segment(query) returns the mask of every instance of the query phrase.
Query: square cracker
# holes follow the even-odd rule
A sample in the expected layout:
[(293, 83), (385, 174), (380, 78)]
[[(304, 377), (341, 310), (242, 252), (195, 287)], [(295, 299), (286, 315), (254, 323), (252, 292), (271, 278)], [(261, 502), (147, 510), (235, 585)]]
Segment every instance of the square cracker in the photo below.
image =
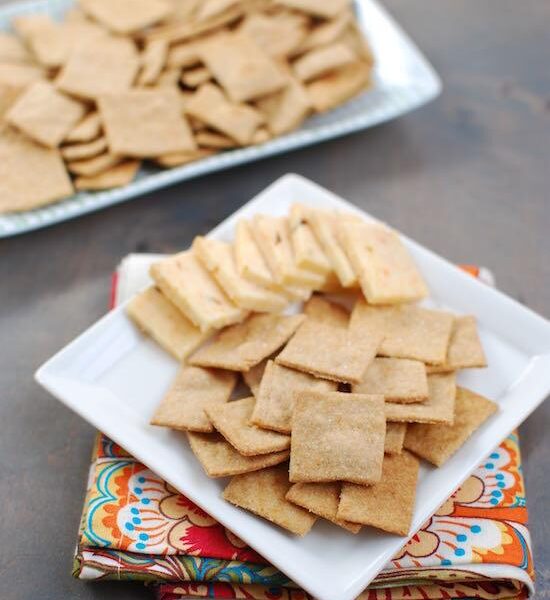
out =
[(458, 387), (456, 396), (454, 420), (453, 424), (441, 424), (435, 425), (413, 424), (408, 426), (405, 442), (406, 448), (437, 466), (442, 466), (492, 414), (497, 411), (497, 404), (465, 388)]
[(413, 455), (405, 452), (399, 455), (385, 456), (382, 468), (382, 479), (377, 483), (371, 486), (356, 485), (343, 483), (337, 515), (339, 518), (374, 527), (395, 534), (405, 536), (409, 533), (414, 509), (419, 462)]
[(334, 108), (352, 98), (370, 86), (371, 82), (371, 66), (361, 61), (357, 61), (311, 82), (306, 87), (311, 102), (314, 108), (318, 112), (323, 112)]
[(444, 363), (446, 356), (454, 320), (454, 316), (447, 312), (428, 309), (414, 305), (382, 306), (373, 306), (360, 299), (354, 307), (351, 318), (350, 329), (362, 333), (377, 331), (383, 335), (383, 340), (378, 352), (381, 356), (419, 360), (426, 363), (439, 365)]
[(476, 319), (474, 316), (468, 315), (460, 317), (456, 317), (454, 322), (446, 358), (444, 364), (436, 366), (429, 364), (427, 368), (428, 372), (440, 372), (453, 371), (466, 368), (481, 368), (487, 366), (487, 361), (478, 335)]
[(291, 207), (289, 218), (290, 234), (295, 263), (298, 267), (313, 271), (325, 276), (329, 275), (333, 270), (330, 262), (313, 233), (309, 220), (310, 208), (302, 204), (295, 203)]
[(380, 345), (382, 337), (378, 332), (374, 331), (357, 335), (352, 331), (331, 325), (327, 323), (308, 319), (277, 357), (276, 362), (285, 366), (309, 373), (322, 378), (340, 382), (356, 384), (360, 383), (368, 366), (375, 356)]
[(324, 46), (310, 50), (295, 60), (292, 67), (295, 74), (301, 81), (308, 81), (322, 76), (330, 72), (350, 64), (356, 61), (357, 57), (348, 45), (341, 42), (335, 42)]
[(289, 501), (285, 497), (290, 487), (286, 465), (279, 466), (234, 477), (225, 489), (223, 495), (224, 499), (235, 505), (250, 511), (288, 530), (297, 535), (302, 536), (308, 533), (316, 520), (314, 515)]
[(328, 391), (336, 391), (336, 384), (327, 380), (317, 379), (308, 374), (293, 370), (277, 364), (270, 360), (266, 366), (256, 394), (257, 401), (250, 420), (261, 427), (284, 433), (291, 433), (291, 421), (298, 392), (307, 390)]
[(58, 75), (55, 83), (59, 89), (70, 94), (87, 99), (94, 100), (100, 95), (128, 89), (133, 83), (139, 68), (139, 59), (137, 50), (134, 43), (130, 39), (108, 36), (101, 38), (101, 43), (90, 41), (77, 45), (70, 54), (67, 61)]
[(309, 319), (346, 329), (349, 323), (349, 314), (343, 306), (329, 301), (318, 295), (314, 295), (304, 304), (303, 311)]
[(199, 48), (199, 53), (202, 60), (229, 96), (235, 102), (245, 102), (278, 91), (286, 85), (287, 79), (282, 68), (249, 37), (242, 33), (221, 33), (213, 36)]
[(185, 365), (178, 372), (172, 384), (155, 411), (151, 420), (151, 424), (167, 427), (174, 429), (202, 432), (212, 432), (214, 429), (205, 411), (210, 407), (218, 407), (228, 401), (237, 380), (236, 373), (214, 369), (207, 369)]
[(220, 328), (243, 320), (247, 313), (232, 303), (196, 257), (192, 251), (184, 251), (153, 264), (150, 269), (151, 276), (165, 296), (197, 326), (203, 331)]
[(236, 305), (248, 310), (259, 312), (279, 312), (285, 309), (289, 301), (285, 296), (276, 293), (249, 281), (240, 276), (237, 269), (231, 245), (226, 242), (197, 236), (194, 241), (192, 247), (203, 264), (210, 272), (224, 291)]
[(297, 400), (292, 419), (292, 437), (291, 441), (290, 478), (291, 482), (312, 482), (345, 481), (366, 485), (373, 484), (381, 479), (386, 421), (384, 411), (384, 401), (382, 396), (329, 392), (303, 391), (297, 394)]
[(24, 91), (10, 109), (5, 116), (6, 121), (19, 129), (36, 141), (48, 147), (57, 147), (73, 127), (84, 115), (86, 110), (83, 104), (57, 91), (51, 83), (44, 81), (37, 81)]
[(251, 367), (248, 371), (242, 372), (242, 376), (245, 383), (249, 388), (255, 398), (259, 397), (258, 396), (261, 381), (263, 377), (268, 361), (268, 359), (265, 359), (253, 367)]
[(0, 132), (0, 212), (17, 211), (27, 210), (53, 202), (69, 196), (73, 193), (73, 188), (59, 152), (55, 149), (45, 148), (35, 143), (23, 135), (10, 129), (6, 129)]
[(228, 101), (221, 89), (213, 83), (205, 83), (185, 102), (185, 112), (189, 115), (218, 131), (222, 132), (240, 144), (250, 144), (257, 129), (263, 123), (264, 119), (260, 112), (245, 104)]
[(182, 361), (206, 339), (207, 335), (201, 331), (190, 321), (158, 290), (154, 287), (150, 287), (132, 298), (125, 307), (128, 315), (140, 329), (150, 336), (162, 347), (175, 358)]
[(384, 443), (384, 450), (385, 454), (398, 454), (402, 453), (406, 432), (408, 427), (406, 423), (402, 423), (386, 422), (386, 435)]
[(256, 215), (253, 220), (252, 233), (257, 244), (277, 283), (281, 285), (295, 285), (312, 288), (319, 287), (324, 283), (325, 276), (310, 270), (297, 267), (294, 257), (290, 236), (290, 229), (288, 219), (284, 217), (275, 217), (263, 215)]
[(357, 279), (349, 261), (337, 237), (337, 233), (340, 223), (348, 219), (359, 219), (354, 215), (348, 215), (317, 209), (313, 209), (309, 211), (309, 222), (317, 239), (329, 260), (343, 287), (353, 287), (357, 285)]
[(180, 97), (176, 91), (168, 89), (135, 89), (131, 90), (101, 95), (97, 101), (111, 153), (134, 157), (153, 157), (171, 153), (196, 150), (196, 146), (188, 124), (181, 112)]
[(304, 315), (294, 315), (290, 316), (270, 314), (253, 314), (242, 323), (227, 328), (220, 332), (212, 343), (198, 350), (190, 359), (189, 363), (200, 366), (216, 367), (239, 371), (247, 371), (277, 350), (293, 335), (304, 319)]
[(91, 158), (107, 151), (108, 149), (108, 144), (105, 137), (100, 137), (92, 141), (62, 146), (61, 153), (65, 161), (76, 161)]
[(273, 277), (259, 249), (254, 240), (251, 230), (249, 222), (241, 218), (237, 223), (235, 232), (234, 251), (238, 272), (243, 277), (259, 285), (271, 288), (274, 286), (274, 282)]
[(141, 162), (137, 160), (126, 160), (117, 165), (98, 174), (90, 176), (82, 176), (76, 177), (74, 182), (76, 190), (103, 190), (126, 185), (132, 182), (139, 169)]
[(94, 110), (89, 113), (78, 123), (75, 126), (67, 135), (63, 141), (69, 143), (89, 142), (99, 137), (101, 133), (102, 129), (101, 119), (98, 112)]
[(304, 508), (312, 513), (332, 522), (341, 527), (355, 534), (361, 529), (361, 525), (338, 519), (336, 516), (338, 508), (341, 488), (340, 482), (328, 482), (326, 483), (299, 483), (293, 484), (286, 495), (286, 499)]
[(290, 436), (259, 428), (249, 422), (254, 408), (255, 400), (252, 396), (227, 403), (226, 405), (207, 408), (206, 412), (212, 424), (237, 451), (245, 456), (252, 456), (285, 450), (290, 447)]
[(385, 397), (386, 402), (409, 403), (424, 402), (428, 397), (428, 386), (425, 366), (423, 362), (407, 359), (385, 358), (378, 357), (374, 359), (367, 369), (360, 384), (353, 386), (353, 393), (380, 394)]
[(456, 385), (454, 373), (447, 374), (434, 374), (428, 376), (428, 398), (425, 402), (419, 403), (406, 404), (386, 403), (385, 408), (387, 421), (398, 422), (421, 423), (452, 423), (454, 418), (454, 411), (456, 391)]
[(412, 258), (396, 232), (383, 225), (368, 223), (348, 223), (342, 224), (338, 234), (340, 242), (354, 270), (366, 299), (371, 304), (388, 304), (417, 301), (427, 296), (428, 289)]
[(245, 456), (237, 452), (219, 433), (200, 433), (187, 431), (187, 435), (193, 452), (208, 476), (214, 478), (231, 476), (261, 470), (287, 461), (289, 456), (289, 450), (274, 453), (254, 456)]
[(144, 28), (151, 26), (169, 16), (173, 9), (170, 2), (165, 0), (80, 0), (80, 5), (84, 11), (94, 19), (117, 34), (132, 34)]

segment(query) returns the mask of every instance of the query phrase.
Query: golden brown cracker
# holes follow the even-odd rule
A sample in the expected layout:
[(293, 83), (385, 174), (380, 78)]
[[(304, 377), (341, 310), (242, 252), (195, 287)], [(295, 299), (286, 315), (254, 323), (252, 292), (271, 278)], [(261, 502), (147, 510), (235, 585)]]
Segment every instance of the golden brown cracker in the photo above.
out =
[(108, 147), (107, 141), (105, 137), (100, 137), (92, 141), (62, 146), (61, 150), (61, 154), (66, 161), (76, 161), (94, 157), (107, 151)]
[(298, 79), (305, 82), (315, 79), (333, 71), (356, 61), (357, 57), (348, 46), (340, 42), (335, 42), (324, 46), (310, 50), (294, 61), (292, 67), (294, 72)]
[(241, 276), (259, 285), (267, 287), (272, 287), (274, 283), (272, 275), (259, 249), (254, 240), (248, 221), (242, 219), (237, 222), (233, 247), (238, 271)]
[(295, 482), (312, 482), (345, 481), (366, 485), (372, 484), (380, 480), (384, 453), (385, 426), (384, 401), (382, 396), (329, 392), (301, 391), (297, 395), (292, 421), (290, 469), (290, 481)]
[(339, 240), (354, 270), (366, 299), (371, 304), (387, 304), (417, 301), (428, 295), (428, 289), (415, 263), (396, 232), (381, 224), (348, 222), (341, 224), (339, 231)]
[(267, 365), (268, 359), (265, 359), (247, 371), (243, 372), (242, 376), (245, 383), (249, 388), (255, 398), (259, 397), (258, 396), (261, 381), (263, 377), (265, 369)]
[(361, 525), (338, 519), (336, 516), (338, 508), (341, 486), (340, 482), (329, 482), (325, 483), (299, 483), (293, 484), (286, 495), (286, 499), (299, 506), (355, 534), (361, 529)]
[(452, 423), (454, 418), (454, 411), (456, 391), (456, 386), (454, 373), (447, 374), (434, 374), (428, 376), (428, 399), (421, 403), (406, 404), (386, 403), (385, 409), (387, 421), (395, 422), (424, 423)]
[(33, 60), (23, 42), (14, 34), (6, 32), (0, 32), (0, 63), (4, 62), (11, 63), (31, 63)]
[(141, 69), (136, 83), (141, 86), (154, 85), (158, 79), (166, 63), (168, 52), (168, 43), (164, 40), (153, 40), (146, 43), (141, 56)]
[(220, 332), (211, 344), (200, 349), (191, 358), (189, 362), (194, 365), (210, 367), (216, 367), (239, 371), (247, 371), (277, 350), (291, 337), (303, 321), (303, 315), (294, 315), (290, 316), (270, 314), (253, 314), (243, 322), (227, 328)]
[(331, 391), (336, 391), (336, 383), (316, 378), (308, 374), (293, 370), (277, 364), (270, 360), (265, 367), (255, 395), (257, 400), (250, 420), (261, 427), (284, 433), (291, 433), (291, 421), (298, 392), (306, 390)]
[(0, 61), (0, 85), (9, 85), (24, 88), (34, 82), (45, 78), (45, 73), (43, 69), (37, 66), (31, 64), (4, 62)]
[(68, 162), (67, 165), (67, 169), (73, 174), (85, 177), (93, 177), (103, 173), (111, 169), (122, 162), (123, 158), (120, 156), (109, 153), (105, 153), (91, 158)]
[(453, 326), (454, 316), (447, 312), (423, 308), (415, 305), (379, 306), (368, 305), (364, 300), (360, 299), (354, 307), (351, 318), (350, 329), (360, 332), (366, 332), (379, 331), (383, 336), (383, 340), (379, 349), (378, 354), (386, 357), (405, 358), (421, 361), (430, 364), (443, 364), (445, 360)]
[(124, 161), (98, 174), (90, 176), (79, 176), (75, 178), (74, 185), (77, 190), (102, 190), (109, 189), (126, 185), (132, 182), (138, 172), (141, 162), (137, 160), (124, 160)]
[(86, 115), (80, 122), (76, 124), (66, 136), (63, 142), (72, 143), (77, 143), (90, 142), (96, 139), (100, 136), (102, 129), (101, 119), (97, 111), (93, 110)]
[(249, 422), (254, 408), (255, 400), (252, 396), (230, 402), (223, 406), (214, 406), (206, 409), (207, 416), (216, 429), (237, 451), (246, 456), (252, 456), (285, 450), (290, 447), (290, 436), (260, 428)]
[(375, 331), (357, 335), (352, 331), (323, 322), (308, 319), (302, 326), (276, 359), (276, 363), (292, 368), (306, 372), (325, 379), (341, 382), (356, 384), (360, 382), (370, 362), (374, 359), (381, 342), (381, 335)]
[(399, 535), (406, 536), (409, 532), (411, 525), (415, 502), (419, 463), (417, 459), (407, 452), (397, 455), (388, 455), (384, 457), (381, 480), (373, 485), (367, 486), (344, 483), (340, 497), (340, 502), (337, 513), (338, 518), (374, 527), (378, 529)]
[(208, 130), (203, 129), (196, 132), (194, 136), (196, 142), (200, 148), (211, 148), (220, 150), (234, 148), (236, 144), (235, 140), (223, 134)]
[(171, 168), (180, 166), (211, 156), (217, 152), (216, 150), (209, 148), (210, 149), (202, 148), (197, 148), (196, 150), (184, 152), (173, 153), (165, 154), (155, 158), (155, 162), (164, 167)]
[(80, 6), (87, 14), (107, 28), (118, 34), (133, 34), (162, 20), (169, 16), (172, 10), (171, 2), (164, 0), (118, 0), (114, 2), (110, 0), (80, 0)]
[(186, 70), (181, 74), (180, 81), (183, 85), (191, 88), (195, 88), (211, 80), (212, 76), (210, 72), (207, 68), (203, 67), (197, 67), (190, 69)]
[(367, 88), (371, 85), (371, 67), (362, 61), (358, 61), (342, 68), (334, 71), (318, 79), (313, 81), (306, 86), (312, 105), (317, 112), (324, 112), (333, 108), (351, 99)]
[(288, 480), (288, 473), (286, 465), (279, 466), (234, 477), (224, 491), (223, 498), (235, 505), (250, 511), (288, 530), (297, 535), (302, 536), (309, 532), (315, 521), (316, 517), (306, 510), (302, 509), (286, 499), (286, 495), (291, 485)]
[(444, 364), (440, 365), (428, 365), (427, 370), (429, 373), (434, 372), (440, 372), (453, 371), (466, 368), (481, 368), (487, 366), (487, 362), (483, 348), (478, 335), (476, 317), (469, 315), (460, 317), (456, 317), (454, 323)]
[(380, 357), (374, 359), (367, 369), (360, 384), (353, 386), (353, 391), (357, 393), (380, 394), (385, 397), (386, 402), (409, 403), (424, 402), (428, 397), (428, 385), (425, 365), (421, 362), (407, 359), (385, 358)]
[(0, 134), (0, 212), (23, 211), (38, 207), (70, 196), (73, 192), (73, 188), (58, 150), (42, 147), (23, 135), (10, 129), (4, 129)]
[(152, 265), (150, 271), (152, 277), (165, 296), (197, 326), (203, 331), (220, 328), (243, 320), (247, 313), (232, 303), (203, 266), (192, 251), (185, 251), (164, 259)]
[(44, 81), (37, 81), (26, 89), (18, 98), (5, 115), (6, 121), (17, 128), (36, 141), (48, 147), (57, 147), (73, 127), (84, 115), (86, 110), (83, 104), (57, 91), (51, 83)]
[(329, 301), (318, 295), (314, 295), (304, 304), (303, 311), (306, 316), (311, 320), (329, 324), (336, 327), (347, 328), (349, 321), (349, 314), (343, 306)]
[(179, 370), (174, 380), (152, 417), (151, 424), (175, 429), (202, 432), (212, 432), (214, 428), (207, 413), (209, 408), (221, 409), (221, 405), (227, 403), (237, 380), (236, 374), (232, 372), (184, 365)]
[(194, 325), (170, 302), (154, 287), (150, 287), (132, 298), (126, 306), (126, 312), (139, 328), (154, 339), (157, 343), (178, 360), (183, 360), (205, 340), (207, 336)]
[(208, 433), (186, 432), (193, 452), (208, 476), (213, 478), (230, 476), (262, 470), (287, 461), (289, 454), (288, 450), (256, 456), (244, 456), (238, 452), (220, 435), (216, 433)]
[(351, 11), (347, 10), (338, 14), (334, 18), (322, 21), (311, 30), (299, 48), (299, 52), (302, 53), (312, 49), (330, 44), (334, 42), (340, 38), (348, 26), (351, 21), (352, 17)]
[(310, 270), (318, 273), (327, 277), (333, 270), (331, 264), (324, 251), (315, 237), (311, 228), (309, 220), (310, 208), (302, 204), (294, 203), (291, 207), (289, 217), (290, 234), (295, 263), (298, 267)]
[(442, 466), (498, 408), (497, 404), (480, 395), (459, 386), (456, 394), (454, 420), (453, 424), (439, 424), (435, 425), (415, 424), (409, 425), (405, 439), (405, 447), (421, 457), (438, 466)]
[(127, 91), (101, 95), (97, 101), (111, 153), (133, 157), (153, 157), (171, 153), (193, 151), (196, 147), (188, 124), (180, 109), (180, 100), (177, 92), (166, 89), (135, 89)]
[(408, 425), (405, 423), (386, 422), (386, 435), (384, 443), (384, 450), (385, 454), (400, 454), (403, 449), (404, 441)]

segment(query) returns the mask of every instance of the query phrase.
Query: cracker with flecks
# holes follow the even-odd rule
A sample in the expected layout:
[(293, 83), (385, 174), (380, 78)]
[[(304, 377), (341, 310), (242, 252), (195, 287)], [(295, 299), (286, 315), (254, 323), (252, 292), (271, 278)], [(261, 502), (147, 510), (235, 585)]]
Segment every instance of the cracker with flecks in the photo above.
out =
[(288, 299), (282, 295), (269, 290), (245, 279), (239, 275), (233, 253), (232, 247), (229, 243), (218, 240), (197, 236), (194, 241), (192, 247), (203, 264), (213, 276), (230, 299), (238, 306), (248, 310), (259, 312), (280, 312), (288, 305)]
[(75, 96), (87, 99), (94, 100), (101, 94), (127, 90), (133, 83), (139, 68), (139, 59), (137, 50), (133, 41), (120, 37), (105, 36), (100, 43), (93, 40), (77, 45), (70, 54), (56, 79), (56, 86), (61, 90)]
[(456, 317), (454, 322), (446, 358), (444, 364), (440, 365), (427, 365), (427, 372), (440, 372), (453, 371), (466, 368), (481, 368), (487, 366), (487, 362), (483, 348), (478, 334), (476, 318), (470, 315), (460, 317)]
[(184, 365), (178, 372), (172, 384), (155, 411), (151, 420), (151, 424), (179, 430), (186, 430), (200, 432), (212, 432), (214, 428), (208, 415), (208, 409), (223, 410), (222, 404), (227, 403), (237, 381), (236, 374), (228, 371), (209, 369)]
[(311, 82), (306, 87), (311, 102), (314, 108), (318, 112), (324, 112), (337, 106), (356, 96), (371, 85), (371, 66), (362, 61), (357, 61)]
[(265, 260), (274, 276), (276, 282), (282, 285), (297, 285), (303, 287), (315, 288), (321, 286), (325, 280), (325, 276), (311, 270), (297, 267), (295, 261), (290, 236), (290, 229), (288, 219), (284, 217), (275, 217), (263, 215), (254, 216), (252, 232), (255, 240)]
[(315, 376), (335, 381), (355, 384), (360, 383), (368, 366), (374, 358), (380, 345), (382, 337), (378, 332), (374, 331), (357, 335), (352, 331), (323, 322), (308, 319), (292, 339), (277, 357), (276, 362), (282, 365), (309, 373)]
[(286, 495), (286, 499), (316, 515), (321, 517), (355, 534), (361, 529), (361, 525), (347, 521), (341, 520), (336, 517), (339, 501), (341, 486), (340, 482), (328, 482), (324, 483), (299, 483), (293, 484)]
[(250, 418), (254, 409), (255, 401), (254, 397), (250, 397), (230, 402), (223, 406), (215, 406), (205, 409), (208, 417), (215, 428), (237, 451), (246, 456), (252, 456), (285, 450), (290, 447), (290, 436), (260, 428), (250, 423)]
[(418, 460), (411, 454), (404, 452), (402, 454), (384, 457), (381, 480), (373, 485), (366, 486), (343, 483), (337, 514), (338, 518), (374, 527), (395, 534), (405, 536), (409, 533), (414, 509), (419, 465)]
[(304, 315), (294, 315), (290, 316), (270, 314), (253, 314), (243, 322), (225, 329), (219, 333), (212, 343), (198, 350), (190, 359), (190, 363), (198, 366), (215, 367), (239, 371), (247, 371), (275, 352), (279, 348), (293, 335), (304, 319)]
[(88, 190), (93, 191), (109, 189), (126, 185), (133, 181), (142, 162), (138, 160), (126, 160), (98, 174), (90, 176), (80, 176), (75, 178), (74, 185), (77, 190)]
[(447, 312), (428, 309), (414, 305), (380, 306), (369, 305), (361, 298), (356, 304), (351, 316), (350, 329), (360, 332), (366, 332), (379, 331), (383, 336), (383, 340), (377, 354), (388, 357), (414, 359), (430, 364), (444, 364), (454, 322), (454, 316)]
[(408, 403), (424, 402), (428, 397), (428, 388), (426, 368), (423, 362), (407, 359), (386, 358), (380, 357), (374, 359), (367, 369), (360, 384), (353, 386), (353, 391), (357, 393), (382, 394), (387, 402)]
[(212, 37), (199, 47), (199, 54), (202, 60), (229, 96), (234, 102), (244, 102), (276, 92), (285, 86), (287, 82), (284, 72), (280, 66), (249, 37), (242, 33), (221, 33)]
[(265, 371), (267, 365), (268, 359), (265, 359), (253, 367), (252, 366), (249, 370), (242, 373), (243, 379), (246, 385), (248, 386), (254, 397), (258, 397), (259, 390), (261, 381)]
[(100, 95), (98, 105), (111, 153), (133, 157), (153, 157), (173, 153), (196, 150), (196, 146), (188, 124), (181, 112), (179, 95), (176, 91), (168, 89), (135, 89), (126, 91)]
[(311, 320), (329, 324), (336, 327), (347, 328), (349, 321), (349, 314), (343, 306), (329, 301), (318, 295), (314, 295), (304, 304), (303, 311), (306, 316)]
[(309, 222), (318, 241), (332, 265), (332, 267), (341, 283), (343, 287), (352, 287), (357, 285), (357, 279), (346, 255), (338, 240), (337, 235), (338, 228), (340, 223), (349, 219), (359, 219), (354, 215), (341, 214), (319, 209), (311, 209), (309, 212)]
[(132, 298), (125, 307), (128, 315), (144, 333), (148, 335), (175, 358), (182, 361), (206, 339), (207, 334), (203, 333), (154, 287), (150, 287)]
[(291, 206), (289, 217), (290, 234), (295, 263), (300, 268), (311, 270), (325, 276), (332, 272), (332, 266), (324, 251), (313, 233), (309, 220), (310, 208), (302, 204), (295, 203)]
[(387, 421), (396, 422), (421, 423), (452, 423), (454, 418), (454, 411), (456, 391), (456, 386), (454, 373), (447, 374), (433, 374), (428, 376), (428, 399), (421, 403), (400, 404), (394, 403), (386, 403), (385, 408)]
[(70, 196), (73, 192), (73, 188), (58, 150), (43, 147), (17, 132), (7, 128), (0, 132), (0, 212), (28, 210)]
[(281, 366), (270, 360), (265, 367), (255, 395), (257, 400), (250, 420), (261, 427), (285, 433), (291, 433), (291, 421), (296, 401), (297, 393), (305, 390), (336, 391), (336, 384), (327, 380), (317, 379), (308, 374)]
[(428, 294), (428, 289), (416, 265), (397, 233), (389, 228), (380, 224), (366, 223), (348, 223), (341, 224), (338, 235), (340, 242), (354, 270), (366, 299), (371, 304), (386, 304), (410, 302), (422, 299)]
[(369, 485), (379, 481), (381, 476), (386, 422), (384, 411), (384, 401), (382, 396), (329, 392), (302, 391), (297, 394), (297, 399), (292, 419), (292, 430), (290, 468), (290, 481), (295, 482), (315, 482), (346, 481), (365, 485)]
[(225, 96), (220, 88), (212, 83), (205, 83), (185, 102), (185, 113), (197, 119), (216, 130), (225, 134), (240, 144), (247, 144), (251, 142), (255, 132), (264, 120), (260, 112), (246, 104), (230, 102)]
[(308, 511), (301, 508), (286, 499), (286, 495), (290, 487), (286, 465), (279, 466), (234, 477), (225, 489), (223, 495), (224, 499), (235, 505), (250, 511), (288, 530), (297, 535), (302, 536), (309, 532), (316, 520), (315, 516)]
[(5, 116), (6, 121), (17, 128), (36, 141), (48, 147), (57, 147), (69, 132), (84, 115), (86, 110), (83, 104), (59, 92), (51, 83), (44, 81), (37, 81), (24, 91), (17, 99)]
[(402, 452), (407, 428), (407, 423), (402, 423), (386, 422), (386, 435), (384, 443), (384, 450), (385, 454), (399, 454)]
[(478, 394), (464, 388), (458, 387), (455, 402), (454, 422), (450, 424), (427, 425), (415, 424), (409, 425), (405, 439), (405, 447), (421, 457), (438, 466), (442, 466), (498, 408), (497, 404)]
[(131, 34), (155, 24), (169, 16), (173, 9), (172, 4), (167, 0), (117, 0), (113, 2), (109, 0), (80, 0), (80, 5), (83, 10), (94, 19), (117, 34)]
[(289, 456), (289, 450), (274, 453), (255, 456), (245, 456), (241, 454), (218, 433), (205, 433), (187, 432), (191, 449), (209, 477), (215, 478), (220, 477), (227, 477), (264, 469), (287, 461)]
[(203, 331), (220, 328), (243, 320), (248, 313), (232, 303), (196, 257), (192, 251), (184, 251), (153, 264), (150, 269), (151, 276), (166, 297), (198, 327)]

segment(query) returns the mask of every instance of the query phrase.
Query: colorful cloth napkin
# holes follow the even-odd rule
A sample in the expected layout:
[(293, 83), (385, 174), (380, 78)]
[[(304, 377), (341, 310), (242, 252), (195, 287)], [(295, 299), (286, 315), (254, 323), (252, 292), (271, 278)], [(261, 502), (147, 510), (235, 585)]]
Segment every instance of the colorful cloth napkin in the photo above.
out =
[[(185, 598), (245, 598), (257, 600), (304, 600), (312, 598), (220, 524), (102, 434), (98, 434), (94, 449), (74, 566), (74, 575), (84, 579), (140, 580), (154, 584), (158, 599), (181, 600)], [(501, 443), (458, 490), (421, 528), (360, 596), (362, 600), (400, 600), (466, 598), (497, 599), (524, 599), (533, 593), (534, 572), (530, 546), (525, 495), (517, 433), (513, 433)], [(130, 255), (121, 265), (114, 279), (113, 305), (120, 302), (148, 283), (147, 268), (156, 255)], [(473, 274), (490, 283), (490, 272), (468, 267)]]

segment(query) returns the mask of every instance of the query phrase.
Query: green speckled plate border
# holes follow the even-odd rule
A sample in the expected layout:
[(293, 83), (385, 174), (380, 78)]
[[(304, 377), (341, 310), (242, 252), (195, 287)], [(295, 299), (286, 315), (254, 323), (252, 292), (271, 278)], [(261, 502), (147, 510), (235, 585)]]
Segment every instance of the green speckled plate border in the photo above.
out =
[[(356, 0), (356, 11), (361, 27), (368, 38), (377, 60), (373, 88), (334, 110), (308, 119), (300, 129), (260, 145), (227, 151), (180, 167), (162, 170), (151, 165), (144, 166), (131, 184), (112, 190), (77, 194), (60, 202), (30, 211), (0, 215), (0, 237), (7, 237), (40, 228), (70, 219), (200, 175), (224, 169), (320, 142), (373, 126), (400, 116), (426, 103), (436, 97), (441, 91), (440, 79), (425, 58), (389, 14), (374, 0)], [(0, 9), (0, 30), (8, 30), (12, 17), (35, 12), (47, 13), (58, 19), (73, 4), (73, 0), (33, 0), (5, 6)]]

